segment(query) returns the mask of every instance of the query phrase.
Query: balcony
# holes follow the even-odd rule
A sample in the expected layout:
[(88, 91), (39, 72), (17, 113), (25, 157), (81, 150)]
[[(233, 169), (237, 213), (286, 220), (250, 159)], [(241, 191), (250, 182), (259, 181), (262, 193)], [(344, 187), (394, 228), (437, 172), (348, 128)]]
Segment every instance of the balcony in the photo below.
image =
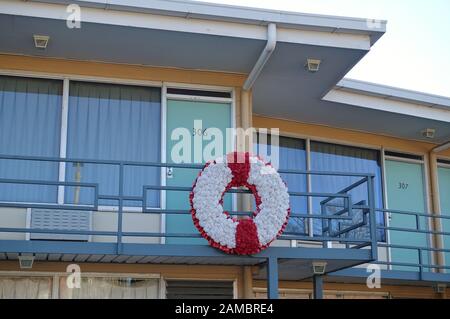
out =
[[(75, 167), (107, 165), (117, 173), (117, 194), (104, 194), (99, 184), (65, 180), (60, 174), (59, 181), (0, 178), (0, 184), (4, 187), (41, 187), (54, 190), (55, 202), (25, 202), (2, 200), (0, 204), (0, 260), (15, 260), (21, 255), (34, 255), (37, 261), (128, 263), (246, 265), (261, 266), (257, 278), (278, 278), (284, 280), (303, 280), (313, 276), (312, 265), (313, 261), (325, 261), (327, 274), (337, 279), (349, 276), (364, 278), (368, 275), (364, 266), (369, 263), (379, 263), (385, 277), (393, 279), (421, 280), (450, 282), (449, 267), (442, 262), (450, 255), (450, 249), (438, 248), (431, 244), (450, 234), (445, 232), (431, 230), (430, 226), (433, 221), (450, 218), (414, 212), (407, 212), (375, 208), (373, 175), (310, 171), (279, 170), (280, 173), (296, 176), (318, 176), (325, 178), (350, 177), (353, 182), (346, 187), (333, 193), (309, 192), (290, 192), (291, 199), (300, 198), (318, 203), (316, 210), (292, 211), (291, 219), (297, 220), (301, 227), (291, 227), (270, 247), (257, 255), (249, 256), (228, 255), (207, 245), (198, 232), (189, 229), (179, 232), (166, 231), (165, 223), (167, 216), (189, 216), (188, 195), (191, 189), (189, 185), (167, 186), (163, 177), (161, 183), (140, 186), (140, 194), (129, 195), (125, 186), (126, 172), (130, 167), (152, 168), (165, 173), (167, 168), (180, 170), (199, 171), (204, 165), (129, 162), (108, 160), (96, 160), (0, 155), (0, 160), (12, 163), (28, 162), (52, 164), (59, 168), (71, 165)], [(414, 236), (419, 234), (427, 240), (425, 245), (418, 245), (412, 239), (410, 244), (393, 244), (389, 237), (400, 233)], [(414, 220), (412, 227), (390, 227), (383, 221), (395, 214), (408, 216)], [(186, 209), (168, 209), (166, 204), (169, 193), (178, 194)], [(241, 189), (232, 189), (228, 192), (236, 204), (249, 191)], [(252, 211), (229, 210), (232, 216), (250, 216)], [(161, 207), (148, 206), (149, 196), (156, 195)], [(81, 190), (89, 190), (89, 203), (80, 200)], [(364, 199), (352, 197), (355, 189), (364, 189)], [(64, 195), (70, 188), (76, 200), (68, 200)], [(382, 217), (381, 222), (376, 218), (377, 214)]]

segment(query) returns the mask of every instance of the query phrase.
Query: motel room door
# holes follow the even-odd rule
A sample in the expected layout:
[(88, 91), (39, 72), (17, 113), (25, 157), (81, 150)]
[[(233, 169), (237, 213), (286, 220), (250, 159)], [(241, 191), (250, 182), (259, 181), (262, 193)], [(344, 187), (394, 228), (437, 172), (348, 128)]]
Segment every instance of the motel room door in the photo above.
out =
[[(178, 152), (180, 144), (181, 137), (179, 136), (180, 128), (189, 133), (188, 137), (191, 141), (190, 145), (184, 144), (190, 147), (190, 162), (196, 164), (201, 164), (211, 159), (200, 156), (201, 163), (194, 161), (194, 139), (200, 137), (202, 150), (217, 137), (213, 128), (219, 129), (223, 136), (222, 145), (222, 149), (217, 154), (213, 154), (215, 158), (224, 155), (226, 150), (226, 129), (232, 127), (232, 106), (231, 102), (216, 102), (192, 100), (180, 100), (168, 98), (166, 110), (166, 159), (167, 163), (176, 163), (177, 159), (172, 157), (172, 151), (176, 149), (175, 154), (184, 154), (182, 151)], [(193, 223), (191, 215), (166, 214), (165, 221), (165, 231), (169, 234), (199, 234)], [(200, 170), (180, 168), (173, 168), (171, 172), (166, 173), (166, 186), (175, 186), (192, 187), (193, 184)], [(189, 192), (173, 191), (166, 191), (166, 209), (171, 210), (190, 210), (189, 197)], [(165, 242), (169, 244), (207, 244), (206, 240), (193, 238), (178, 238), (168, 237)], [(224, 199), (224, 208), (228, 210), (232, 208), (231, 194), (227, 194)], [(201, 128), (199, 128), (199, 121), (201, 121)]]
[[(393, 210), (427, 213), (426, 207), (423, 163), (403, 160), (404, 159), (388, 159), (385, 161), (386, 183), (387, 207)], [(424, 247), (428, 247), (428, 235), (423, 233), (417, 233), (393, 230), (388, 231), (388, 238), (391, 245), (398, 245)], [(415, 216), (395, 213), (389, 213), (389, 227), (428, 230), (428, 225), (425, 217), (419, 218), (419, 225), (417, 225), (417, 221)], [(390, 248), (390, 258), (392, 263), (402, 263), (415, 264), (419, 263), (419, 254), (418, 250), (405, 249), (401, 248)], [(407, 270), (418, 271), (418, 267), (410, 267), (398, 265), (393, 265), (392, 269), (397, 270)], [(429, 264), (428, 252), (422, 252), (422, 264)]]
[[(445, 216), (450, 217), (450, 162), (446, 161), (441, 161), (444, 163), (440, 163), (438, 169), (439, 192), (440, 202), (440, 207), (441, 215)], [(450, 233), (450, 219), (441, 219), (442, 229), (443, 232)], [(444, 249), (450, 249), (450, 236), (443, 236)], [(445, 259), (445, 265), (450, 268), (450, 255), (449, 251), (444, 253)], [(450, 274), (450, 269), (446, 269), (445, 272)]]

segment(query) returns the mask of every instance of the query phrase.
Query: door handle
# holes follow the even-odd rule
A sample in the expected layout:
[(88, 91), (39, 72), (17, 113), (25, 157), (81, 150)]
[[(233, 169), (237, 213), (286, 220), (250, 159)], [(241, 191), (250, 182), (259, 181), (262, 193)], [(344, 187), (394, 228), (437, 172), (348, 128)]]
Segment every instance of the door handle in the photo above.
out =
[(166, 177), (169, 178), (173, 178), (173, 167), (167, 167), (166, 170)]

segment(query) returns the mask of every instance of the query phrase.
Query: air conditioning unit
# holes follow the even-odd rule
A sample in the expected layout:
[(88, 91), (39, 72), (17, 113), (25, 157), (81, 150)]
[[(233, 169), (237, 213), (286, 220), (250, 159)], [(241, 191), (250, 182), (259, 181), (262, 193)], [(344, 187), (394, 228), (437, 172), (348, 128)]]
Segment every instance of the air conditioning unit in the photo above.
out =
[[(59, 230), (68, 231), (66, 230), (77, 231), (90, 231), (92, 227), (92, 219), (91, 221), (92, 212), (88, 211), (65, 210), (57, 209), (31, 209), (31, 228), (36, 229), (51, 230), (55, 232)], [(90, 241), (90, 235), (68, 234), (45, 233), (30, 233), (30, 240), (56, 240), (79, 241)]]

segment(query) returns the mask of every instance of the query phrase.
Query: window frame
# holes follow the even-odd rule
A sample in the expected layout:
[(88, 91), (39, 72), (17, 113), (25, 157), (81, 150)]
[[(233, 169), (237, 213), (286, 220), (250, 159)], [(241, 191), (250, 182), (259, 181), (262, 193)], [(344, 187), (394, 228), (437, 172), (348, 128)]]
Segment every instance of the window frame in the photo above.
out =
[[(236, 92), (235, 87), (225, 86), (194, 84), (179, 82), (144, 80), (138, 80), (123, 78), (81, 75), (73, 74), (40, 72), (0, 69), (0, 76), (6, 76), (25, 77), (39, 79), (50, 79), (62, 81), (63, 87), (63, 92), (61, 108), (61, 119), (60, 148), (59, 150), (60, 158), (66, 158), (67, 147), (68, 114), (70, 81), (75, 81), (110, 84), (137, 86), (159, 88), (161, 94), (160, 139), (160, 163), (166, 163), (166, 141), (167, 99), (172, 98), (188, 99), (192, 98), (197, 101), (227, 101), (231, 106), (231, 119), (232, 127), (236, 128)], [(230, 98), (217, 98), (192, 96), (179, 96), (171, 94), (167, 94), (167, 88), (186, 89), (209, 91), (230, 92)], [(64, 206), (64, 186), (58, 186), (57, 199), (56, 203), (47, 203), (57, 206)], [(98, 212), (118, 212), (118, 205), (98, 205)], [(59, 163), (58, 181), (65, 182), (66, 163)], [(142, 207), (136, 207), (124, 206), (123, 211), (127, 213), (143, 213)], [(165, 192), (161, 190), (160, 195), (159, 207), (151, 207), (149, 208), (162, 210), (165, 209)], [(161, 176), (160, 181), (162, 187), (166, 185), (166, 169), (161, 169)], [(165, 227), (165, 214), (162, 213), (161, 224), (164, 224), (162, 231)], [(234, 198), (233, 203), (233, 209), (237, 210), (237, 202)], [(237, 141), (233, 140), (231, 145), (235, 147)], [(25, 202), (23, 203), (36, 204), (31, 202)]]
[[(311, 171), (311, 142), (319, 142), (351, 147), (355, 147), (378, 151), (380, 155), (379, 161), (380, 165), (381, 177), (380, 175), (382, 193), (381, 194), (381, 200), (384, 210), (387, 200), (385, 186), (385, 179), (384, 156), (385, 148), (368, 144), (352, 142), (345, 140), (327, 138), (310, 135), (306, 135), (289, 132), (279, 129), (279, 136), (281, 137), (294, 138), (303, 140), (305, 144), (306, 162), (306, 169)], [(313, 219), (308, 219), (308, 233), (313, 241), (314, 235), (312, 231), (313, 227)], [(310, 244), (310, 242), (291, 240), (291, 247), (299, 247), (299, 244)], [(307, 205), (308, 209), (307, 214), (312, 216), (312, 198), (308, 197)], [(307, 192), (310, 192), (312, 188), (312, 180), (311, 175), (307, 175)], [(259, 134), (260, 128), (255, 128), (256, 134)], [(385, 215), (384, 222), (386, 225), (387, 219), (386, 214)], [(388, 241), (387, 234), (386, 235), (386, 242)], [(419, 154), (424, 157), (425, 157), (425, 154)], [(258, 140), (254, 140), (255, 145)]]
[[(60, 279), (68, 276), (72, 273), (64, 272), (53, 272), (31, 271), (27, 272), (19, 271), (0, 271), (0, 278), (7, 277), (21, 277), (25, 278), (30, 277), (40, 277), (49, 278), (51, 281), (50, 295), (50, 299), (60, 299), (59, 288)], [(155, 273), (133, 273), (93, 272), (83, 272), (81, 276), (88, 278), (121, 278), (130, 277), (134, 279), (158, 279), (158, 289), (159, 299), (164, 299), (163, 296), (165, 296), (165, 284), (163, 278), (161, 274)]]
[[(160, 145), (160, 162), (164, 163), (165, 159), (165, 148), (166, 144), (165, 139), (165, 121), (166, 115), (163, 106), (163, 89), (164, 83), (157, 81), (132, 80), (128, 79), (102, 77), (61, 74), (4, 70), (0, 69), (0, 76), (5, 76), (24, 77), (38, 79), (45, 79), (58, 80), (62, 82), (61, 122), (60, 133), (59, 157), (65, 160), (67, 154), (68, 122), (70, 86), (70, 81), (75, 81), (121, 85), (128, 86), (138, 86), (154, 88), (159, 88), (161, 92), (161, 114), (160, 118), (161, 128), (160, 136), (161, 140)], [(54, 203), (45, 203), (49, 205), (64, 206), (65, 186), (59, 185), (57, 192), (57, 201)], [(59, 162), (58, 175), (58, 182), (65, 182), (66, 178), (66, 162)], [(98, 211), (111, 212), (118, 212), (118, 205), (98, 205)], [(142, 207), (124, 206), (123, 211), (129, 213), (142, 213)], [(163, 209), (163, 202), (164, 198), (161, 190), (160, 195), (160, 199), (158, 207), (149, 207), (153, 209)], [(163, 185), (164, 170), (161, 170), (161, 185)], [(21, 203), (38, 204), (27, 201)], [(78, 205), (81, 207), (90, 205)]]

